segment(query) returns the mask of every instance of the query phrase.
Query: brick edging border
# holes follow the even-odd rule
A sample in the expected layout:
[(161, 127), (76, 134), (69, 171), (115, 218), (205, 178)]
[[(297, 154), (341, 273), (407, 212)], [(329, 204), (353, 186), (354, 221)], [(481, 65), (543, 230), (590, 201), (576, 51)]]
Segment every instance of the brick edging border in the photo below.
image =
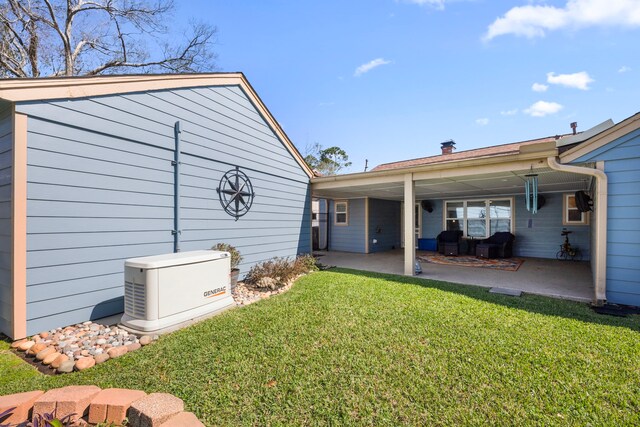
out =
[(89, 424), (110, 423), (120, 426), (127, 418), (129, 427), (163, 427), (174, 426), (197, 427), (204, 426), (193, 413), (184, 411), (184, 401), (168, 393), (156, 393), (146, 394), (144, 391), (114, 388), (102, 389), (96, 386), (88, 386), (68, 386), (47, 391), (38, 390), (29, 392), (0, 396), (0, 413), (11, 408), (15, 408), (10, 416), (0, 422), (11, 425), (23, 423), (45, 414), (54, 414), (59, 420), (69, 415), (76, 425), (88, 422)]

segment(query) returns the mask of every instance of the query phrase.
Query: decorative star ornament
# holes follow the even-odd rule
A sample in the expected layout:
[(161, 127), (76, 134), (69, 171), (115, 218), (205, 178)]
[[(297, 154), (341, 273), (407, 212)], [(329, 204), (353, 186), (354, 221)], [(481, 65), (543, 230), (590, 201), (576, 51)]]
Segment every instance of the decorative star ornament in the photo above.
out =
[(221, 179), (217, 190), (221, 204), (226, 213), (234, 217), (236, 221), (242, 216), (246, 214), (251, 208), (255, 194), (251, 183), (247, 175), (237, 167), (225, 173)]

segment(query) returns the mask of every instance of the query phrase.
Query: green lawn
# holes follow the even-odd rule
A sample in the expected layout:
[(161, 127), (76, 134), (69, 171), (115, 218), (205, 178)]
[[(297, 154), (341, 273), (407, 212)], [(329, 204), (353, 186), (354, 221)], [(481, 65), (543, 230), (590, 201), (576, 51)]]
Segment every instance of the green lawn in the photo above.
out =
[(5, 342), (0, 345), (0, 394), (73, 384), (96, 384), (102, 387), (125, 387), (174, 393), (185, 401), (187, 407), (208, 425), (264, 424), (281, 425), (335, 424), (416, 425), (640, 425), (640, 325), (638, 316), (618, 318), (594, 314), (586, 305), (534, 296), (515, 298), (491, 294), (481, 288), (339, 269), (304, 276), (288, 293), (219, 316), (161, 338), (156, 344), (81, 373), (53, 377), (41, 375), (11, 355)]

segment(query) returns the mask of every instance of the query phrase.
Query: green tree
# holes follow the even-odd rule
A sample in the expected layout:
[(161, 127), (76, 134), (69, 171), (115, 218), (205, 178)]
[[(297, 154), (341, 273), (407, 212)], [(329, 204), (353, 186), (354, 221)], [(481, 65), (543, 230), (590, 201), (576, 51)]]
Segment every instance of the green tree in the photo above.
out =
[(310, 167), (322, 175), (334, 175), (344, 168), (351, 166), (352, 162), (348, 161), (349, 157), (344, 150), (336, 146), (325, 148), (323, 148), (321, 144), (316, 143), (306, 149), (307, 155), (305, 156), (305, 160)]
[(178, 72), (210, 71), (215, 68), (215, 56), (211, 49), (217, 31), (215, 27), (204, 23), (192, 23), (189, 30), (181, 37), (168, 31), (173, 27), (172, 13), (175, 7), (172, 0), (0, 0), (0, 77), (32, 77), (88, 75), (123, 73)]

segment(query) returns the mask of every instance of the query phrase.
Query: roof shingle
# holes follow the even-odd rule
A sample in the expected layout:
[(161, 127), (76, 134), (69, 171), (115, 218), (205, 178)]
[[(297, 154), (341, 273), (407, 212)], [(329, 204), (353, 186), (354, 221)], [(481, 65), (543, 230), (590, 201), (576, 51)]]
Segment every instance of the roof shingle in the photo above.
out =
[(463, 160), (487, 157), (492, 157), (513, 154), (517, 154), (523, 146), (546, 143), (554, 141), (559, 137), (556, 136), (518, 142), (457, 152), (401, 161), (381, 164), (372, 169), (372, 171), (378, 171), (399, 169), (438, 163), (442, 163)]

